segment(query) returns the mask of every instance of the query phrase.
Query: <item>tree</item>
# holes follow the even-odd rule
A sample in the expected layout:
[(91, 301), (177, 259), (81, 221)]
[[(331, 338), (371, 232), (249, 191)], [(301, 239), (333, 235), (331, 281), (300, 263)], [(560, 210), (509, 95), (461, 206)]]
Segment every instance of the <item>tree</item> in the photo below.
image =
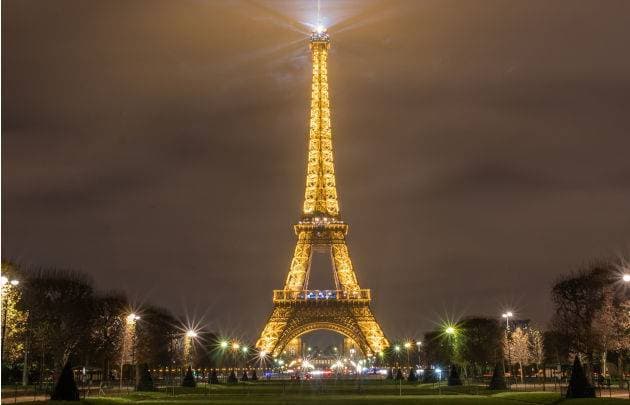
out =
[(496, 318), (472, 317), (463, 320), (460, 324), (460, 328), (462, 332), (458, 338), (459, 341), (457, 346), (458, 356), (463, 363), (472, 365), (475, 376), (482, 375), (486, 368), (493, 367), (496, 362), (502, 360), (502, 342), (504, 330)]
[(247, 371), (243, 371), (242, 378), (241, 376), (241, 381), (248, 381), (249, 379), (247, 373)]
[(585, 374), (584, 370), (578, 356), (576, 354), (566, 395), (567, 398), (595, 398), (595, 389), (589, 382)]
[(488, 388), (491, 390), (503, 390), (507, 389), (507, 384), (505, 378), (505, 373), (503, 368), (500, 362), (497, 362), (495, 365), (492, 377)]
[(112, 292), (97, 296), (96, 295), (95, 299), (91, 333), (89, 350), (93, 361), (101, 366), (105, 376), (110, 376), (110, 365), (117, 364), (120, 360), (120, 354), (122, 351), (122, 340), (125, 324), (124, 314), (128, 306), (127, 299), (123, 293)]
[(521, 384), (524, 381), (523, 364), (528, 364), (530, 360), (530, 340), (528, 334), (524, 330), (519, 327), (517, 327), (510, 337), (504, 340), (505, 347), (504, 352), (510, 352), (512, 361), (518, 363), (520, 371)]
[[(27, 326), (28, 314), (19, 306), (22, 298), (21, 285), (15, 286), (8, 282), (1, 287), (2, 303), (2, 332), (0, 332), (2, 342), (1, 346), (2, 350), (2, 360), (3, 372), (2, 379), (7, 382), (12, 379), (6, 372), (9, 364), (14, 364), (22, 359), (25, 353), (27, 337)], [(1, 266), (1, 275), (9, 280), (14, 280), (23, 281), (23, 276), (16, 265), (7, 261), (2, 261)]]
[(417, 382), (418, 380), (414, 368), (410, 368), (407, 378), (407, 381), (410, 382)]
[(459, 375), (457, 368), (455, 364), (452, 364), (450, 370), (448, 378), (448, 386), (458, 386), (462, 385), (462, 382)]
[(563, 277), (556, 282), (552, 289), (552, 300), (555, 311), (552, 321), (553, 330), (565, 340), (571, 353), (584, 353), (589, 370), (595, 365), (595, 357), (604, 354), (610, 345), (615, 346), (611, 341), (616, 336), (623, 336), (627, 331), (616, 331), (615, 316), (610, 316), (612, 312), (618, 313), (619, 309), (611, 309), (621, 304), (614, 299), (614, 292), (613, 287), (619, 278), (614, 264), (609, 262), (596, 262), (572, 274)]
[(70, 362), (68, 361), (63, 368), (57, 383), (51, 396), (51, 400), (64, 401), (79, 401), (80, 397), (78, 389), (75, 381), (74, 376)]
[(529, 357), (532, 362), (536, 365), (537, 369), (544, 365), (545, 356), (544, 355), (544, 342), (543, 333), (539, 330), (535, 328), (529, 328), (528, 332), (529, 338), (529, 350), (530, 354)]
[(422, 348), (422, 353), (425, 359), (426, 366), (437, 365), (443, 365), (451, 363), (454, 358), (454, 345), (449, 340), (448, 336), (445, 336), (442, 331), (433, 331), (431, 332), (425, 333)]
[(176, 326), (179, 322), (172, 316), (170, 312), (162, 308), (154, 306), (146, 306), (142, 308), (142, 316), (136, 327), (136, 334), (135, 357), (137, 362), (146, 363), (154, 367), (170, 365), (174, 362), (181, 364), (183, 359), (180, 358), (181, 348), (177, 346), (180, 334)]
[(252, 372), (251, 380), (254, 381), (258, 381), (258, 379), (257, 374), (255, 368)]
[(212, 369), (212, 371), (210, 377), (210, 384), (219, 384), (218, 375), (217, 377), (216, 369)]
[(227, 382), (230, 383), (237, 383), (238, 381), (234, 370), (232, 370), (229, 375), (228, 378)]
[(397, 370), (395, 379), (398, 380), (403, 380), (404, 378), (403, 374), (400, 368), (397, 369)]
[(138, 369), (138, 374), (137, 379), (138, 383), (136, 387), (136, 391), (154, 391), (155, 387), (154, 388), (154, 383), (147, 364), (143, 363)]
[(53, 358), (56, 368), (60, 369), (67, 361), (71, 353), (76, 353), (79, 346), (89, 346), (88, 342), (92, 328), (92, 324), (94, 305), (94, 293), (91, 281), (84, 274), (73, 271), (53, 269), (44, 269), (28, 273), (24, 284), (23, 297), (21, 301), (22, 309), (29, 312), (29, 328), (34, 341), (48, 348)]
[(387, 373), (386, 379), (391, 380), (393, 380), (394, 376), (393, 375), (393, 370), (392, 368), (388, 368)]
[(196, 387), (196, 382), (193, 373), (192, 368), (189, 366), (186, 373), (184, 378), (182, 381), (182, 387), (192, 387), (192, 388)]

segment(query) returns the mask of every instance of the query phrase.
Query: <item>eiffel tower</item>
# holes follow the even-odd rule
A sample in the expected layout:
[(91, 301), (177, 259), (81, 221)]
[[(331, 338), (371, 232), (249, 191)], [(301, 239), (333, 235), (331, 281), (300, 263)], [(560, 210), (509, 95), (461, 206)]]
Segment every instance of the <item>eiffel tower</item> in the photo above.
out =
[[(319, 29), (311, 35), (310, 42), (312, 61), (312, 85), (306, 184), (305, 195), (301, 219), (294, 226), (297, 242), (284, 289), (273, 291), (273, 311), (262, 332), (256, 346), (262, 353), (277, 356), (293, 341), (300, 336), (311, 331), (322, 329), (335, 331), (343, 335), (368, 357), (380, 352), (389, 345), (370, 308), (370, 290), (360, 288), (349, 254), (345, 238), (349, 226), (341, 219), (335, 179), (327, 70), (328, 51), (330, 47), (330, 39), (325, 30)], [(308, 290), (308, 284), (312, 255), (323, 251), (330, 254), (336, 290)]]

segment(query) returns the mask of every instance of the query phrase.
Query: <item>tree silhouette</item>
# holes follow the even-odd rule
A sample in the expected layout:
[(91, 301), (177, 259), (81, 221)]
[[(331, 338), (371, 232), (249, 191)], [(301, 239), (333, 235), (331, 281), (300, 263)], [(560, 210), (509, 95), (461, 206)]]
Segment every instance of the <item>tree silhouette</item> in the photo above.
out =
[(578, 355), (576, 354), (569, 384), (567, 389), (566, 398), (595, 398), (595, 389), (589, 382), (583, 368)]
[(75, 381), (74, 376), (70, 362), (68, 361), (65, 365), (62, 371), (58, 381), (51, 396), (51, 400), (66, 401), (79, 401), (80, 395)]
[(496, 363), (490, 383), (488, 388), (491, 390), (507, 390), (507, 384), (505, 378), (503, 367), (500, 363)]
[(255, 368), (252, 373), (251, 380), (253, 381), (257, 381), (258, 379), (257, 374)]
[(418, 380), (417, 376), (416, 375), (415, 370), (412, 368), (411, 368), (408, 374), (407, 379), (408, 382), (417, 382)]
[(249, 379), (247, 373), (247, 371), (243, 371), (242, 378), (241, 376), (241, 381), (248, 381)]
[(395, 379), (398, 380), (403, 380), (404, 378), (404, 377), (400, 368), (397, 369), (397, 370)]
[(182, 381), (182, 387), (196, 387), (196, 383), (191, 367), (189, 366), (186, 373), (184, 378)]
[(216, 369), (212, 369), (212, 371), (210, 377), (210, 384), (219, 384), (218, 375), (217, 377)]
[(238, 381), (238, 380), (235, 374), (234, 370), (233, 369), (228, 377), (227, 383), (237, 383)]
[(136, 391), (155, 391), (154, 383), (151, 374), (150, 374), (148, 365), (145, 363), (138, 368), (138, 383), (136, 387)]
[(462, 385), (462, 382), (459, 375), (457, 368), (455, 364), (451, 365), (451, 366), (448, 378), (448, 386), (458, 386)]

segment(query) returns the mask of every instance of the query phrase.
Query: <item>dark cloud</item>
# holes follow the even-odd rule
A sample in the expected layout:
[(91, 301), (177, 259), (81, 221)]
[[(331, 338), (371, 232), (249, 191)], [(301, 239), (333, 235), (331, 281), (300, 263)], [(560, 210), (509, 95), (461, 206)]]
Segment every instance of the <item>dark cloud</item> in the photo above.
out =
[[(217, 328), (235, 327), (253, 339), (271, 308), (271, 290), (283, 286), (294, 242), (291, 225), (298, 218), (304, 184), (310, 65), (304, 22), (314, 22), (314, 7), (311, 1), (152, 1), (86, 3), (81, 1), (23, 1), (3, 2), (2, 41), (2, 226), (3, 256), (32, 264), (82, 268), (104, 288), (125, 288), (132, 296), (166, 305), (178, 312), (204, 307)], [(329, 68), (339, 191), (344, 218), (350, 223), (349, 245), (362, 285), (374, 289), (374, 308), (389, 335), (420, 333), (445, 313), (499, 313), (502, 306), (516, 306), (520, 313), (544, 324), (548, 315), (548, 285), (558, 275), (596, 256), (628, 252), (630, 248), (630, 139), (630, 55), (627, 51), (629, 2), (436, 1), (323, 1), (322, 10), (333, 40)]]

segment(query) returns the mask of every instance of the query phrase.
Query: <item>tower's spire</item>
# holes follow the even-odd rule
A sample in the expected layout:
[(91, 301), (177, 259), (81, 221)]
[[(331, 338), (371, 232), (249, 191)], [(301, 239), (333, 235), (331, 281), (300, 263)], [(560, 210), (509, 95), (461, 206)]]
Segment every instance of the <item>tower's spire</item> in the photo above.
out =
[(329, 95), (328, 90), (327, 64), (328, 50), (330, 46), (330, 39), (324, 27), (318, 26), (311, 36), (310, 41), (310, 46), (312, 57), (312, 85), (308, 156), (305, 197), (303, 208), (303, 216), (309, 217), (315, 214), (320, 214), (332, 217), (337, 217), (339, 212), (334, 169)]

